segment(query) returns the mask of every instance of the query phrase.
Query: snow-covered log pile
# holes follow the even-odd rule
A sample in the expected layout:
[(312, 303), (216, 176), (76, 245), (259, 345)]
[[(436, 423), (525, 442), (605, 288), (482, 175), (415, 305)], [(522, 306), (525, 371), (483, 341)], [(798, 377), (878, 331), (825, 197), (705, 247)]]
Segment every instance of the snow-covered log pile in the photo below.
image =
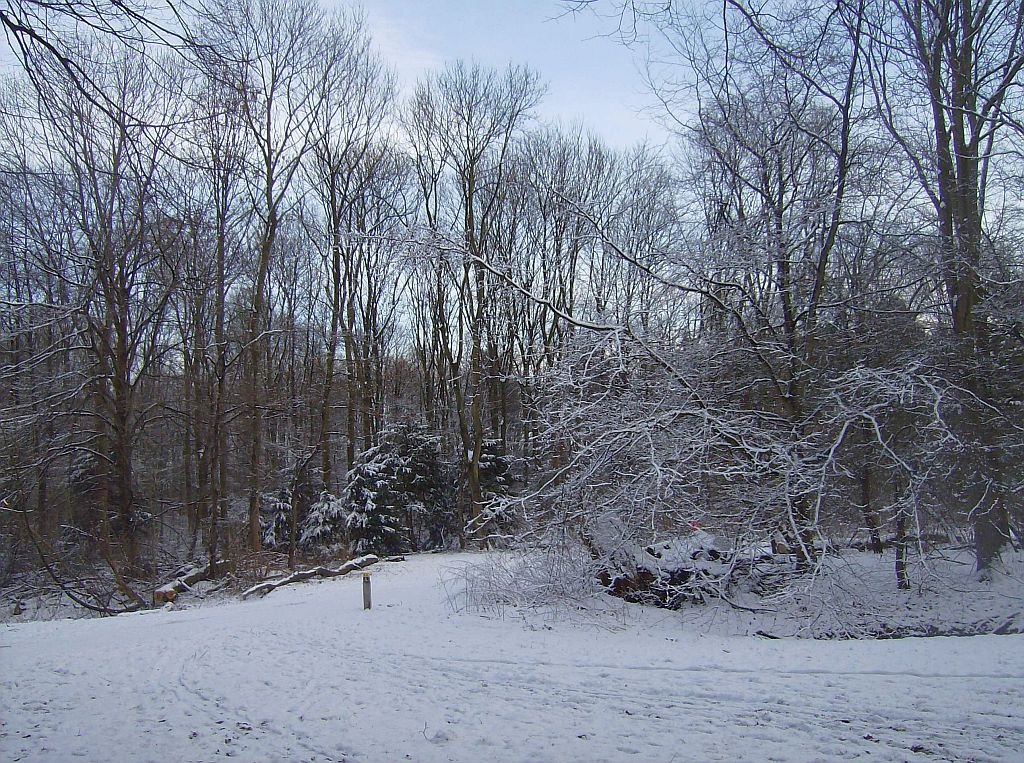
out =
[(598, 580), (608, 592), (625, 600), (676, 609), (688, 603), (698, 603), (714, 598), (728, 598), (729, 592), (741, 582), (760, 589), (764, 577), (781, 573), (769, 552), (760, 554), (755, 551), (742, 553), (724, 547), (716, 537), (705, 531), (698, 529), (689, 534), (641, 547), (633, 546), (619, 549), (616, 553), (604, 556), (599, 567)]
[(364, 569), (380, 561), (379, 556), (368, 554), (349, 561), (336, 568), (321, 566), (293, 573), (285, 577), (261, 582), (253, 586), (241, 594), (243, 599), (255, 594), (262, 596), (282, 586), (316, 577), (325, 578), (342, 576), (358, 570)]

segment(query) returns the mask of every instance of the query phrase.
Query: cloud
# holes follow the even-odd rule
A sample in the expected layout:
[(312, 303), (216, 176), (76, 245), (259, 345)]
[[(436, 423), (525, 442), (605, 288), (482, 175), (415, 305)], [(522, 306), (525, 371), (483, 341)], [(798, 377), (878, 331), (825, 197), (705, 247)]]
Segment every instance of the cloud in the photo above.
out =
[(409, 88), (425, 72), (442, 67), (446, 61), (441, 51), (442, 46), (431, 40), (429, 32), (421, 28), (417, 30), (406, 20), (398, 18), (396, 14), (390, 12), (379, 3), (365, 9), (368, 25), (375, 47), (388, 67), (394, 70), (398, 77), (400, 87)]

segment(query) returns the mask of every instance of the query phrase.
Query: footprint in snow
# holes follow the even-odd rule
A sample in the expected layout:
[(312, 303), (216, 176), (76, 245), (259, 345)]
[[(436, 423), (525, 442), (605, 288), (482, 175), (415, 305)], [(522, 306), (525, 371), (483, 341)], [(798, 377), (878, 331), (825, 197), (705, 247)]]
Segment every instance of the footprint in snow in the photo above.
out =
[(451, 735), (443, 730), (441, 730), (434, 733), (428, 740), (429, 741), (435, 744), (442, 744), (451, 740)]

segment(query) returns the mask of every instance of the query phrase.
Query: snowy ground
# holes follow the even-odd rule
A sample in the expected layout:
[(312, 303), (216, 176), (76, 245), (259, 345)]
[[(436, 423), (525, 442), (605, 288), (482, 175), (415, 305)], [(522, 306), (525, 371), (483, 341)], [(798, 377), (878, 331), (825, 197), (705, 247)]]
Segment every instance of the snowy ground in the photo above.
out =
[(548, 761), (921, 760), (1022, 760), (1024, 745), (1024, 635), (872, 641), (821, 641), (696, 635), (681, 628), (677, 613), (634, 608), (555, 621), (451, 613), (448, 592), (438, 583), (442, 568), (467, 557), (425, 556), (373, 568), (374, 610), (362, 612), (358, 576), (286, 587), (260, 600), (101, 619), (0, 625), (0, 761), (213, 761), (230, 757), (245, 761)]

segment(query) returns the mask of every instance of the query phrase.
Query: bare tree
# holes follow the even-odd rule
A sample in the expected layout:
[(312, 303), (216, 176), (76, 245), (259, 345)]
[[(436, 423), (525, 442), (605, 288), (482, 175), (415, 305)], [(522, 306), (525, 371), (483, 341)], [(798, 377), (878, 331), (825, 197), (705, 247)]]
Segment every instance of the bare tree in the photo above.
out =
[(320, 433), (317, 446), (320, 450), (322, 481), (329, 491), (332, 487), (331, 415), (336, 375), (336, 357), (340, 346), (345, 350), (348, 383), (347, 470), (353, 467), (356, 453), (357, 377), (364, 376), (355, 316), (360, 312), (358, 291), (365, 275), (374, 277), (374, 269), (361, 267), (364, 260), (359, 254), (376, 243), (367, 239), (365, 226), (367, 207), (372, 215), (387, 210), (387, 199), (374, 197), (374, 180), (389, 171), (389, 153), (379, 138), (390, 115), (395, 86), (379, 60), (371, 53), (361, 19), (340, 16), (333, 18), (329, 32), (329, 50), (320, 76), (323, 95), (311, 124), (311, 149), (307, 157), (306, 179), (322, 210), (316, 218), (327, 278), (328, 323), (320, 411)]
[[(487, 264), (492, 252), (493, 230), (512, 153), (513, 141), (543, 94), (536, 74), (522, 67), (511, 67), (502, 73), (459, 62), (419, 83), (410, 106), (407, 127), (417, 155), (417, 167), (428, 229), (441, 249), (438, 254), (457, 297), (457, 315), (433, 315), (434, 329), (441, 335), (437, 345), (444, 355), (446, 381), (452, 385), (467, 482), (468, 522), (482, 541), (486, 536), (480, 480), (480, 462), (484, 439), (484, 340), (489, 290)], [(451, 183), (450, 207), (444, 209), (441, 195), (445, 181)]]
[[(77, 438), (69, 444), (90, 463), (99, 547), (123, 593), (141, 603), (127, 579), (144, 571), (138, 545), (149, 520), (135, 474), (136, 446), (152, 415), (142, 390), (161, 360), (162, 336), (168, 301), (175, 287), (179, 224), (160, 209), (164, 178), (161, 165), (168, 136), (167, 127), (152, 127), (128, 118), (128, 104), (146, 103), (155, 124), (167, 124), (174, 107), (167, 84), (144, 59), (131, 59), (104, 40), (79, 38), (74, 46), (92, 63), (92, 80), (103, 87), (107, 109), (81, 98), (76, 85), (61, 67), (54, 65), (34, 106), (38, 126), (29, 139), (35, 155), (24, 167), (29, 216), (22, 231), (26, 236), (44, 234), (57, 212), (69, 225), (66, 237), (39, 240), (43, 266), (58, 289), (42, 300), (73, 318), (68, 351), (81, 358), (77, 386), (68, 390), (81, 423)], [(62, 405), (53, 398), (46, 405), (52, 413)], [(52, 349), (44, 349), (37, 357), (43, 360)]]
[(989, 222), (999, 216), (988, 204), (1005, 180), (1004, 169), (1010, 162), (1019, 168), (1019, 156), (1006, 148), (1024, 134), (1020, 121), (1022, 73), (1024, 66), (1024, 7), (1013, 1), (974, 3), (955, 0), (897, 0), (871, 5), (871, 79), (881, 121), (902, 150), (933, 210), (938, 267), (947, 302), (947, 319), (955, 339), (957, 374), (965, 375), (970, 396), (965, 400), (963, 466), (958, 480), (965, 512), (973, 521), (978, 570), (987, 570), (1009, 537), (1007, 504), (1006, 435), (1019, 431), (1006, 415), (1006, 403), (1019, 392), (1004, 374), (999, 320), (991, 311), (1006, 285), (1006, 261), (1001, 259)]
[(263, 370), (268, 328), (267, 293), (274, 246), (283, 218), (292, 203), (292, 185), (310, 141), (309, 127), (324, 96), (321, 65), (326, 51), (322, 9), (312, 0), (227, 0), (207, 9), (200, 35), (203, 55), (210, 76), (222, 79), (224, 85), (235, 92), (244, 128), (253, 147), (249, 190), (252, 209), (258, 222), (253, 249), (250, 317), (245, 361), (247, 385), (246, 402), (249, 425), (249, 546), (254, 550), (260, 549), (259, 503), (263, 482)]
[[(42, 0), (5, 0), (0, 5), (0, 27), (20, 66), (37, 90), (43, 90), (54, 68), (78, 90), (79, 94), (113, 117), (127, 105), (109, 100), (104, 83), (95, 79), (94, 62), (76, 42), (78, 35), (87, 34), (140, 57), (149, 57), (154, 63), (153, 50), (189, 50), (192, 45), (188, 24), (188, 1), (172, 0), (150, 2), (131, 0), (106, 0), (99, 2), (76, 0), (59, 0), (53, 3)], [(138, 119), (150, 119), (154, 117), (142, 108), (134, 116)]]
[(228, 341), (228, 296), (237, 277), (241, 249), (248, 227), (244, 219), (243, 186), (250, 146), (237, 105), (238, 95), (218, 77), (210, 77), (198, 69), (189, 83), (190, 118), (185, 121), (178, 137), (180, 144), (177, 208), (188, 229), (186, 255), (181, 262), (182, 281), (177, 308), (182, 317), (181, 337), (185, 393), (185, 428), (194, 434), (194, 443), (184, 443), (183, 456), (186, 478), (191, 472), (191, 460), (195, 453), (198, 487), (195, 510), (190, 515), (190, 547), (194, 547), (203, 517), (208, 520), (207, 550), (211, 574), (216, 574), (221, 551), (221, 523), (227, 517), (231, 486), (228, 438), (232, 402), (231, 371), (238, 365), (239, 349)]

